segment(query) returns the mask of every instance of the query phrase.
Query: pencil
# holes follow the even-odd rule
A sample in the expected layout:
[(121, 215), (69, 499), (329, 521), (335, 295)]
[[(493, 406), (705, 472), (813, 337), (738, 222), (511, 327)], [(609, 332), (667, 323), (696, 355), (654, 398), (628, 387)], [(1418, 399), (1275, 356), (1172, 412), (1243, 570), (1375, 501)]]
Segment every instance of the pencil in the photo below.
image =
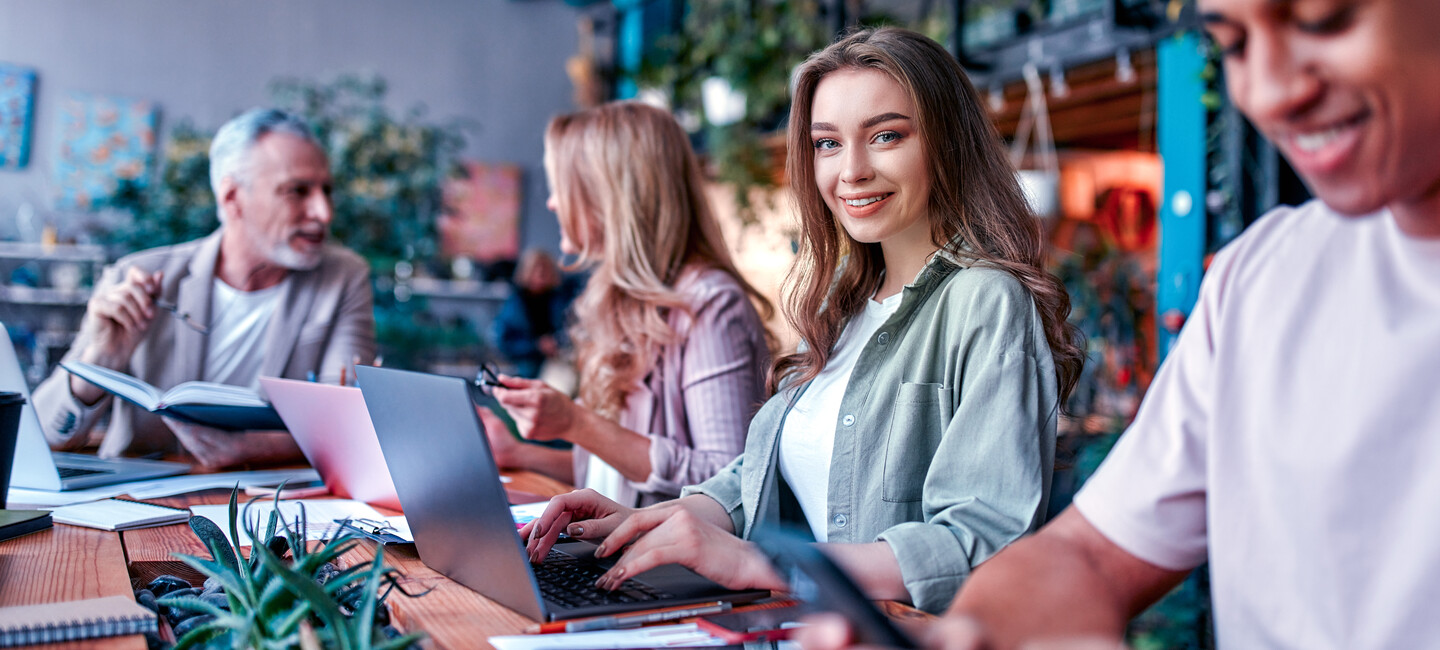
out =
[(733, 605), (729, 602), (718, 602), (694, 606), (682, 606), (650, 610), (626, 615), (604, 616), (563, 621), (549, 622), (529, 626), (526, 630), (527, 634), (542, 634), (620, 629), (652, 623), (670, 621), (725, 612), (730, 610)]

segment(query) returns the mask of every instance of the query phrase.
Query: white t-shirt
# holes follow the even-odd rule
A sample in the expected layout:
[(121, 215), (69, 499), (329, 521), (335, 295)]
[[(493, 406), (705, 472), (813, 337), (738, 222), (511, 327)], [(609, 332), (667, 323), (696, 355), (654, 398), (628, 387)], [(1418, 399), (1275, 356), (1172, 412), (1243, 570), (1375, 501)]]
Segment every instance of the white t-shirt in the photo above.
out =
[(212, 289), (208, 344), (203, 380), (211, 382), (255, 388), (259, 387), (258, 377), (264, 354), (265, 339), (271, 318), (288, 283), (289, 278), (272, 287), (250, 292), (237, 290), (216, 277)]
[(872, 336), (900, 306), (902, 293), (898, 292), (880, 302), (867, 299), (864, 309), (851, 318), (837, 342), (836, 347), (824, 368), (812, 381), (786, 417), (779, 442), (779, 470), (796, 497), (817, 541), (828, 541), (828, 499), (829, 475), (835, 434), (841, 403), (861, 352)]
[(1217, 635), (1222, 648), (1418, 648), (1440, 642), (1440, 500), (1440, 242), (1405, 238), (1387, 211), (1361, 219), (1343, 218), (1316, 201), (1299, 208), (1273, 211), (1217, 256), (1203, 284), (1198, 305), (1152, 385), (1133, 425), (1074, 501), (1082, 514), (1112, 541), (1135, 556), (1162, 567), (1185, 569), (1210, 559)]

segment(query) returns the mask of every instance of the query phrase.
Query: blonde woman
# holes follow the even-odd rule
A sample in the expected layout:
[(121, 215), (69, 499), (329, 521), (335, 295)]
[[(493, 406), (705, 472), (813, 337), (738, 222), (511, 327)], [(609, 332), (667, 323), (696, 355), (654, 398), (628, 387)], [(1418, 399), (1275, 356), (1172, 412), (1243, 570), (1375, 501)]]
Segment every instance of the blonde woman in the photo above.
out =
[(702, 189), (701, 171), (687, 137), (669, 113), (637, 102), (618, 102), (554, 118), (545, 135), (545, 166), (552, 194), (546, 204), (559, 216), (562, 251), (592, 269), (589, 281), (574, 306), (572, 337), (577, 355), (580, 403), (539, 382), (504, 376), (494, 393), (528, 440), (569, 440), (574, 450), (559, 450), (517, 441), (488, 413), (482, 412), (499, 465), (533, 470), (599, 492), (629, 507), (652, 504), (678, 496), (681, 487), (707, 480), (742, 452), (750, 418), (765, 397), (765, 377), (770, 358), (767, 334), (755, 304), (769, 312), (771, 306), (736, 271)]

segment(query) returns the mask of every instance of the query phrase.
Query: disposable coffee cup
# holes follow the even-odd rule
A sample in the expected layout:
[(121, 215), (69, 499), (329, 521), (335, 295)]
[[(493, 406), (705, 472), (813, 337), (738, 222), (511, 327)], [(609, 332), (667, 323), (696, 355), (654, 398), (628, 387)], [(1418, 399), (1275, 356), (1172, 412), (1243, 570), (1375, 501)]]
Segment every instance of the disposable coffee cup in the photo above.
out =
[(25, 399), (22, 394), (11, 392), (0, 392), (0, 509), (6, 508), (6, 497), (9, 487), (21, 414)]

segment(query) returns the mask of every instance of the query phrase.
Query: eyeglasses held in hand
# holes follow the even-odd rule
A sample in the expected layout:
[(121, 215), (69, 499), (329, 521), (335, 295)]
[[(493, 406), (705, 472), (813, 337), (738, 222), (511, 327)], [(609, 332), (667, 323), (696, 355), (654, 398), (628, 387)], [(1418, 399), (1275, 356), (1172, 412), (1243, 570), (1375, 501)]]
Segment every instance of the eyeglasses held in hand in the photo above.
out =
[(157, 299), (153, 303), (155, 307), (169, 312), (181, 322), (195, 331), (203, 335), (208, 335), (209, 331), (208, 327), (198, 322), (187, 312), (181, 313), (177, 304), (162, 301)]
[(497, 370), (492, 363), (487, 361), (481, 363), (474, 382), (477, 387), (486, 394), (490, 394), (494, 387), (505, 387), (500, 381)]

